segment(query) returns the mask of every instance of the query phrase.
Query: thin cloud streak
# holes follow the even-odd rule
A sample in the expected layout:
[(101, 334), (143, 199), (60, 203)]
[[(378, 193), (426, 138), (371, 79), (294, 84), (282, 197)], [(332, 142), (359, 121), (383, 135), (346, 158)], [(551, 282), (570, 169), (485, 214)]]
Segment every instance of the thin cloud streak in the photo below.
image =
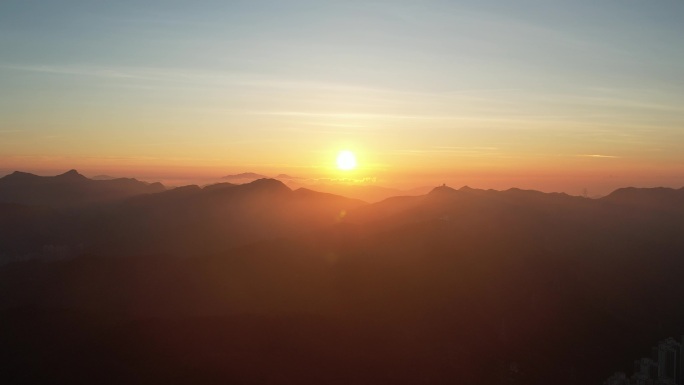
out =
[[(449, 101), (468, 102), (465, 108), (501, 103), (514, 105), (521, 99), (540, 104), (554, 103), (560, 106), (611, 107), (627, 110), (637, 109), (678, 113), (684, 111), (684, 107), (678, 104), (647, 102), (618, 96), (622, 90), (602, 89), (579, 89), (567, 94), (550, 94), (528, 89), (514, 88), (492, 88), (453, 90), (442, 92), (409, 91), (400, 89), (363, 86), (345, 83), (321, 82), (299, 79), (282, 79), (255, 73), (146, 67), (66, 65), (23, 65), (1, 64), (0, 68), (11, 70), (70, 76), (86, 76), (117, 80), (137, 80), (145, 83), (125, 85), (132, 88), (151, 89), (164, 89), (175, 88), (169, 84), (183, 84), (188, 88), (199, 88), (208, 87), (217, 89), (223, 86), (250, 87), (273, 89), (302, 90), (341, 93), (352, 93), (369, 99), (374, 95), (387, 95), (375, 101), (384, 103), (405, 102), (406, 98), (416, 98)], [(525, 119), (540, 119), (569, 121), (582, 120), (581, 116), (562, 114), (541, 115), (537, 113), (532, 114), (523, 112)], [(429, 116), (408, 115), (401, 118), (418, 119), (454, 119), (454, 116)], [(515, 114), (507, 114), (510, 118), (490, 118), (487, 120), (512, 120), (520, 117), (519, 112)], [(287, 112), (276, 112), (284, 115), (305, 113), (285, 111)], [(473, 117), (459, 117), (464, 120)], [(480, 121), (485, 116), (477, 116)], [(611, 117), (616, 114), (610, 114), (605, 117)]]
[(575, 156), (581, 157), (600, 158), (620, 158), (617, 156), (611, 155), (593, 154), (580, 154)]
[(19, 65), (1, 64), (0, 68), (11, 70), (61, 75), (91, 76), (95, 77), (121, 79), (135, 79), (157, 81), (164, 81), (189, 82), (197, 85), (200, 80), (215, 86), (230, 84), (240, 86), (251, 86), (269, 88), (308, 89), (366, 92), (385, 92), (389, 90), (338, 83), (308, 81), (299, 79), (279, 79), (254, 73), (213, 71), (209, 70), (192, 70), (168, 68), (142, 67), (114, 67), (69, 65), (65, 66), (45, 65)]

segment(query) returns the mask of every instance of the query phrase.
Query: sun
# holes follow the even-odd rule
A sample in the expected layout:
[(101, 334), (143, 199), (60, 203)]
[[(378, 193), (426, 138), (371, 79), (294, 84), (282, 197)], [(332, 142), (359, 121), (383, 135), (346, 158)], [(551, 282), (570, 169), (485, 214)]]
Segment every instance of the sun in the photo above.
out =
[(338, 169), (343, 170), (351, 170), (356, 168), (357, 164), (356, 157), (351, 151), (345, 150), (339, 153), (337, 157), (337, 165)]

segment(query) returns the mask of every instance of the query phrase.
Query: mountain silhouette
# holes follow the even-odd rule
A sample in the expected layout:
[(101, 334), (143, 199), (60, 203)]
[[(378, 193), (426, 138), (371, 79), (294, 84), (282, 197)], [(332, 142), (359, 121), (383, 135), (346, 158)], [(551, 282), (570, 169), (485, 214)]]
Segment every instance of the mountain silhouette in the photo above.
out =
[(243, 173), (235, 174), (223, 176), (221, 179), (222, 179), (230, 181), (247, 182), (259, 179), (267, 178), (267, 176), (251, 172), (247, 172)]
[(117, 179), (117, 178), (112, 176), (106, 175), (97, 175), (92, 177), (89, 179), (98, 180), (108, 180)]
[(684, 210), (682, 203), (684, 199), (684, 188), (679, 189), (665, 188), (632, 188), (622, 188), (613, 192), (602, 199), (607, 202), (624, 205), (653, 208), (668, 210), (675, 210), (679, 211)]
[[(0, 246), (0, 255), (11, 260), (28, 258), (57, 248), (65, 253), (96, 253), (102, 255), (154, 253), (168, 253), (176, 255), (186, 253), (213, 253), (260, 240), (291, 236), (308, 232), (334, 224), (341, 220), (341, 214), (361, 206), (366, 202), (303, 189), (293, 191), (280, 181), (273, 179), (260, 179), (243, 185), (223, 183), (202, 187), (192, 185), (151, 194), (142, 194), (95, 206), (85, 206), (76, 213), (64, 214), (54, 213), (61, 219), (39, 224), (54, 229), (40, 242), (24, 242), (19, 234), (6, 244), (18, 243), (26, 246), (24, 250)], [(8, 218), (8, 227), (12, 221), (24, 222), (29, 219)]]
[[(0, 204), (0, 284), (0, 353), (6, 368), (0, 375), (2, 382), (131, 383), (162, 382), (242, 383), (551, 384), (565, 385), (599, 383), (616, 371), (631, 371), (634, 358), (647, 355), (655, 340), (683, 334), (684, 242), (683, 190), (626, 188), (600, 199), (517, 189), (502, 191), (440, 186), (421, 196), (396, 196), (373, 204), (303, 188), (293, 190), (278, 180), (265, 178), (245, 184), (221, 183), (204, 187), (188, 186), (64, 210), (14, 203)], [(13, 178), (34, 178), (19, 174)]]
[(0, 202), (33, 205), (43, 205), (58, 208), (65, 208), (88, 205), (117, 200), (136, 195), (159, 192), (165, 189), (160, 183), (147, 183), (128, 178), (121, 178), (109, 180), (91, 180), (80, 174), (75, 170), (71, 170), (65, 173), (55, 176), (41, 176), (17, 171), (4, 177), (0, 178)]
[(288, 180), (290, 186), (307, 188), (322, 192), (330, 193), (340, 195), (373, 203), (378, 202), (391, 197), (398, 196), (414, 196), (423, 195), (429, 192), (433, 188), (429, 187), (424, 187), (407, 190), (386, 187), (369, 184), (322, 183), (308, 184), (295, 180)]

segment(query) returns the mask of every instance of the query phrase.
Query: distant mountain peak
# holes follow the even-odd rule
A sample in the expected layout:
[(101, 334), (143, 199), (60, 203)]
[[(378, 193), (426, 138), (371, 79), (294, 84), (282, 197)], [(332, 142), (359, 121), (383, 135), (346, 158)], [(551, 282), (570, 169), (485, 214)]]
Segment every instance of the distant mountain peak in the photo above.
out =
[(20, 171), (15, 171), (10, 174), (2, 178), (5, 179), (3, 178), (11, 179), (18, 179), (27, 178), (38, 177), (34, 174)]
[(17, 172), (0, 179), (0, 202), (47, 206), (55, 208), (79, 207), (106, 202), (111, 202), (137, 195), (153, 193), (164, 191), (165, 187), (159, 183), (148, 183), (128, 178), (119, 178), (111, 180), (92, 180), (72, 169), (62, 174), (54, 176), (39, 176), (23, 172)]
[(627, 187), (617, 189), (610, 194), (602, 198), (603, 201), (643, 206), (681, 208), (684, 201), (684, 190), (680, 189), (679, 190), (663, 187), (646, 188)]
[(226, 182), (221, 182), (219, 183), (215, 183), (207, 185), (201, 187), (202, 190), (211, 191), (221, 190), (229, 188), (233, 188), (237, 185), (232, 183)]
[(73, 169), (72, 169), (68, 171), (55, 177), (60, 178), (79, 179), (87, 179), (84, 175), (80, 174), (77, 170)]
[(35, 175), (27, 172), (25, 172), (19, 171), (15, 171), (8, 175)]
[(261, 178), (244, 185), (242, 186), (248, 186), (255, 189), (271, 191), (284, 191), (291, 192), (292, 190), (286, 185), (282, 182), (276, 179), (268, 178)]
[(443, 185), (436, 187), (429, 192), (429, 195), (436, 195), (451, 194), (457, 191), (457, 190), (447, 186), (448, 185), (444, 184)]
[(264, 175), (251, 172), (243, 172), (245, 173), (241, 173), (232, 175), (227, 175), (221, 178), (222, 179), (230, 180), (251, 179), (261, 179), (268, 178)]

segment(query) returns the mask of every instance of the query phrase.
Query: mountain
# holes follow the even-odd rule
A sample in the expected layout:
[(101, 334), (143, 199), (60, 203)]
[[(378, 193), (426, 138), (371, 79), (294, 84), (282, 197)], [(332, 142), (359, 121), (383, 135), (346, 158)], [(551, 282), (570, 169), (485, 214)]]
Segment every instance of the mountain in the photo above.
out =
[[(107, 230), (89, 238), (93, 251), (107, 250), (107, 254), (120, 252), (171, 253), (212, 253), (261, 240), (293, 236), (309, 232), (336, 223), (341, 212), (355, 209), (366, 204), (361, 201), (315, 192), (293, 191), (281, 182), (274, 179), (260, 179), (243, 185), (219, 184), (202, 188), (188, 187), (150, 195), (134, 197), (124, 202), (106, 216), (95, 217), (88, 227)], [(110, 234), (119, 234), (115, 239)]]
[(114, 201), (137, 195), (159, 192), (165, 189), (160, 183), (147, 183), (128, 178), (121, 178), (109, 180), (90, 180), (73, 169), (63, 174), (55, 176), (41, 176), (17, 171), (0, 179), (0, 202), (30, 205), (41, 205), (58, 208), (70, 208), (81, 206)]
[(57, 219), (46, 221), (36, 219), (37, 224), (45, 228), (48, 235), (30, 242), (21, 240), (33, 239), (29, 232), (16, 234), (15, 238), (24, 248), (0, 245), (0, 261), (29, 258), (33, 256), (50, 256), (45, 252), (56, 248), (68, 255), (83, 253), (95, 253), (101, 255), (126, 255), (151, 253), (186, 254), (209, 254), (257, 241), (298, 235), (329, 226), (340, 221), (344, 213), (364, 205), (362, 201), (301, 189), (293, 191), (280, 181), (273, 179), (260, 179), (241, 185), (221, 183), (204, 187), (187, 186), (156, 193), (139, 195), (107, 204), (84, 206), (68, 214), (52, 213)]
[[(684, 218), (679, 211), (662, 208), (684, 206), (679, 190), (629, 189), (598, 199), (516, 189), (501, 191), (440, 186), (421, 196), (394, 197), (373, 204), (301, 188), (294, 190), (272, 178), (241, 185), (222, 183), (206, 187), (188, 186), (70, 212), (13, 204), (0, 205), (0, 237), (9, 230), (14, 252), (27, 245), (46, 241), (52, 254), (74, 252), (71, 258), (33, 259), (0, 266), (0, 354), (7, 369), (0, 372), (1, 382), (125, 383), (168, 382), (236, 383), (539, 384), (569, 385), (599, 383), (616, 371), (631, 371), (634, 358), (647, 355), (655, 341), (683, 334)], [(60, 238), (72, 242), (61, 249)], [(25, 236), (26, 244), (15, 242)]]
[(26, 259), (43, 258), (53, 259), (76, 255), (68, 250), (62, 245), (78, 245), (64, 231), (72, 226), (72, 220), (57, 210), (44, 206), (29, 206), (11, 203), (0, 203), (0, 264)]
[[(293, 189), (302, 188), (343, 196), (368, 202), (377, 202), (390, 197), (399, 196), (412, 196), (423, 195), (430, 191), (433, 187), (422, 187), (405, 190), (398, 189), (369, 184), (328, 183), (317, 183), (311, 180), (286, 174), (279, 174), (272, 179), (281, 180)], [(242, 184), (251, 182), (258, 179), (268, 179), (269, 177), (260, 174), (249, 172), (225, 176), (221, 178), (231, 183)]]
[(367, 185), (361, 184), (357, 185), (353, 184), (308, 184), (295, 180), (288, 180), (289, 186), (306, 188), (362, 200), (368, 202), (377, 202), (395, 196), (414, 196), (423, 195), (430, 191), (433, 187), (426, 187), (404, 190), (373, 185)]
[(681, 204), (684, 199), (684, 188), (679, 189), (665, 188), (661, 187), (657, 188), (631, 188), (621, 188), (602, 198), (603, 201), (621, 205), (667, 210), (675, 210), (680, 211), (684, 210), (684, 205)]
[(108, 180), (117, 179), (117, 178), (112, 176), (106, 175), (97, 175), (92, 177), (89, 179), (96, 180)]
[(526, 221), (535, 226), (541, 225), (541, 216), (560, 219), (580, 213), (584, 210), (598, 208), (597, 202), (584, 198), (554, 193), (549, 194), (540, 192), (515, 189), (504, 191), (472, 189), (466, 186), (457, 190), (447, 186), (438, 186), (425, 195), (394, 197), (373, 204), (362, 210), (358, 210), (350, 213), (348, 220), (363, 223), (381, 223), (394, 227), (421, 221), (463, 222), (464, 226), (482, 221), (489, 221), (493, 225), (499, 226), (512, 221)]
[(268, 177), (260, 174), (250, 172), (246, 172), (244, 173), (237, 174), (231, 175), (227, 175), (221, 178), (222, 179), (230, 181), (241, 182), (243, 183), (248, 182), (259, 179), (267, 178)]

